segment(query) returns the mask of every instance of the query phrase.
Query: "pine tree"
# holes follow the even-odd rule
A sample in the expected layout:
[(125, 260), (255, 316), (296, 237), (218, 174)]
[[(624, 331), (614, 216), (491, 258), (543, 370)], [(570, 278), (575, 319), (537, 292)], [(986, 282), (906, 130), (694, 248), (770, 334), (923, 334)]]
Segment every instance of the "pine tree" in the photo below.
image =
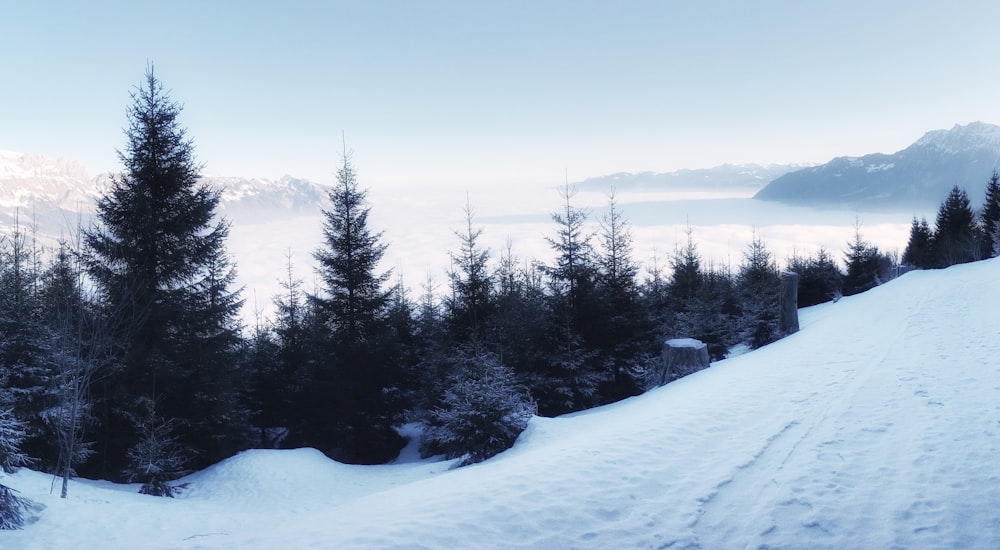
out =
[(93, 380), (109, 367), (114, 351), (114, 343), (105, 319), (95, 314), (95, 307), (85, 295), (85, 275), (79, 261), (79, 241), (72, 250), (69, 243), (62, 242), (52, 263), (43, 274), (40, 294), (43, 318), (51, 333), (52, 358), (55, 380), (52, 389), (54, 403), (45, 413), (46, 423), (54, 433), (52, 439), (58, 443), (56, 474), (62, 477), (61, 498), (67, 498), (69, 479), (76, 475), (76, 469), (93, 455), (92, 442), (85, 440), (85, 429), (93, 422), (92, 413), (91, 388)]
[(451, 365), (447, 359), (449, 353), (443, 309), (436, 294), (438, 288), (429, 274), (422, 287), (422, 292), (414, 313), (414, 345), (416, 358), (415, 375), (411, 380), (412, 386), (408, 400), (412, 404), (415, 420), (426, 421), (430, 411), (439, 406), (450, 372)]
[(547, 239), (556, 256), (554, 265), (542, 267), (548, 281), (550, 318), (545, 372), (540, 375), (542, 379), (538, 406), (542, 414), (559, 414), (588, 407), (599, 401), (598, 387), (609, 378), (596, 365), (597, 356), (590, 344), (601, 327), (597, 320), (596, 275), (590, 236), (586, 227), (587, 212), (572, 205), (573, 190), (567, 185), (560, 193), (564, 203), (562, 211), (551, 215), (557, 226), (556, 237)]
[(528, 388), (529, 392), (537, 398), (545, 393), (547, 337), (552, 331), (550, 324), (552, 318), (548, 310), (543, 282), (538, 267), (528, 262), (522, 262), (513, 254), (512, 245), (508, 241), (506, 249), (501, 252), (495, 277), (497, 307), (489, 329), (489, 341), (501, 363), (510, 368), (518, 379)]
[(420, 375), (418, 368), (421, 346), (417, 335), (416, 314), (416, 306), (411, 299), (409, 290), (401, 274), (396, 277), (396, 283), (390, 288), (387, 314), (388, 334), (383, 345), (385, 354), (395, 365), (395, 374), (389, 384), (382, 390), (388, 401), (394, 403), (396, 408), (410, 411), (418, 398), (414, 394), (419, 384)]
[(605, 369), (609, 369), (611, 378), (609, 386), (602, 391), (604, 401), (614, 401), (637, 394), (639, 387), (633, 375), (642, 354), (651, 337), (652, 322), (642, 303), (637, 279), (638, 267), (632, 257), (632, 239), (627, 222), (618, 207), (613, 189), (609, 197), (608, 211), (602, 220), (600, 238), (601, 249), (597, 256), (597, 290), (603, 327), (595, 342), (595, 346), (601, 355), (600, 359)]
[(779, 339), (778, 322), (778, 298), (780, 287), (779, 273), (772, 255), (767, 249), (763, 240), (755, 230), (751, 243), (744, 253), (744, 259), (740, 267), (738, 278), (741, 300), (742, 318), (740, 323), (744, 340), (751, 348), (755, 349)]
[(956, 184), (940, 207), (937, 215), (936, 226), (933, 242), (938, 265), (944, 267), (972, 261), (980, 259), (981, 241), (976, 223), (975, 214), (971, 207), (967, 193)]
[(368, 226), (370, 208), (366, 204), (367, 192), (359, 188), (355, 172), (348, 155), (345, 151), (337, 176), (337, 184), (329, 193), (332, 209), (324, 212), (324, 246), (313, 254), (319, 265), (319, 274), (324, 285), (322, 295), (315, 298), (327, 318), (331, 332), (346, 345), (360, 344), (376, 336), (382, 326), (383, 316), (389, 295), (383, 288), (391, 273), (376, 273), (387, 246), (381, 242), (382, 233), (372, 233)]
[[(221, 193), (199, 182), (193, 147), (178, 119), (182, 107), (171, 100), (150, 67), (143, 83), (132, 94), (124, 151), (118, 152), (125, 170), (113, 178), (108, 193), (98, 201), (98, 225), (84, 234), (89, 275), (98, 286), (108, 315), (118, 317), (116, 337), (121, 347), (120, 366), (99, 388), (100, 418), (104, 419), (98, 449), (104, 469), (93, 474), (111, 479), (126, 466), (127, 450), (138, 443), (140, 435), (131, 419), (140, 416), (143, 398), (159, 402), (158, 412), (166, 421), (178, 423), (179, 440), (199, 467), (212, 463), (241, 448), (242, 415), (228, 409), (237, 401), (234, 346), (239, 334), (235, 315), (241, 303), (237, 291), (229, 291), (234, 275), (223, 248), (230, 227), (226, 221), (214, 219)], [(221, 421), (229, 424), (223, 434), (216, 432)]]
[(461, 243), (458, 254), (452, 254), (452, 267), (449, 273), (451, 285), (451, 296), (445, 301), (453, 341), (462, 344), (470, 342), (479, 342), (483, 339), (485, 328), (490, 322), (496, 306), (494, 297), (492, 275), (489, 271), (488, 263), (490, 256), (490, 251), (481, 247), (478, 242), (483, 228), (473, 228), (474, 211), (468, 201), (465, 208), (466, 222), (465, 232), (455, 232)]
[(276, 312), (276, 318), (271, 326), (258, 329), (251, 341), (250, 359), (253, 376), (251, 401), (254, 405), (253, 425), (258, 429), (260, 445), (268, 448), (281, 446), (293, 429), (301, 428), (307, 421), (296, 400), (304, 395), (316, 355), (311, 347), (310, 327), (317, 325), (310, 318), (310, 309), (305, 301), (306, 295), (302, 288), (303, 282), (295, 276), (291, 250), (286, 252), (286, 267), (284, 277), (279, 281), (282, 291), (272, 299)]
[(355, 172), (345, 151), (341, 168), (337, 171), (337, 185), (329, 192), (332, 208), (324, 213), (324, 245), (313, 254), (319, 264), (319, 274), (323, 283), (321, 293), (312, 297), (320, 323), (318, 348), (324, 354), (316, 363), (310, 400), (313, 410), (311, 419), (314, 444), (334, 458), (352, 463), (380, 463), (391, 459), (399, 449), (402, 441), (392, 428), (401, 415), (401, 404), (392, 400), (384, 390), (394, 384), (400, 370), (383, 346), (388, 333), (386, 318), (389, 296), (384, 286), (391, 274), (378, 272), (379, 264), (387, 246), (381, 242), (381, 233), (373, 233), (368, 226), (369, 207), (365, 203), (367, 193), (359, 188)]
[(888, 279), (891, 262), (881, 253), (877, 247), (864, 240), (860, 223), (855, 223), (855, 239), (848, 244), (848, 248), (845, 254), (847, 269), (843, 281), (843, 292), (845, 296), (861, 293), (881, 284)]
[(658, 253), (654, 250), (650, 263), (646, 265), (646, 277), (641, 286), (642, 297), (646, 308), (649, 311), (654, 324), (661, 324), (669, 316), (667, 311), (670, 305), (669, 288), (669, 279), (665, 274), (665, 270)]
[(250, 425), (256, 436), (252, 438), (251, 446), (257, 448), (278, 448), (287, 436), (290, 423), (285, 414), (290, 396), (286, 395), (286, 388), (289, 381), (282, 377), (279, 362), (280, 349), (274, 326), (265, 322), (260, 312), (257, 312), (254, 327), (249, 336), (245, 339), (240, 370), (244, 374), (245, 384), (241, 402), (248, 409)]
[[(16, 327), (17, 314), (14, 310), (17, 302), (16, 297), (9, 296), (8, 291), (12, 288), (16, 289), (19, 285), (10, 286), (11, 272), (20, 268), (10, 264), (12, 256), (5, 251), (0, 256), (0, 282), (4, 283), (0, 297), (0, 365), (0, 473), (13, 473), (19, 467), (32, 462), (31, 458), (22, 448), (29, 429), (28, 425), (15, 415), (15, 407), (20, 397), (18, 389), (12, 386), (11, 377), (17, 374), (15, 368), (17, 363), (9, 363), (9, 357), (18, 355), (16, 352), (8, 356), (7, 347), (17, 347), (6, 338)], [(25, 523), (27, 514), (36, 507), (31, 501), (17, 495), (15, 491), (0, 483), (0, 530), (20, 529)], [(19, 225), (15, 224), (15, 239), (18, 234)], [(5, 242), (0, 236), (0, 245)]]
[(843, 274), (828, 251), (821, 247), (815, 256), (804, 257), (794, 257), (789, 261), (788, 270), (800, 275), (798, 295), (798, 307), (807, 307), (837, 299), (842, 294), (843, 282)]
[(57, 454), (50, 427), (45, 418), (45, 412), (54, 405), (53, 390), (56, 383), (52, 367), (51, 335), (41, 316), (41, 305), (39, 299), (39, 273), (28, 237), (16, 219), (14, 230), (0, 252), (0, 343), (0, 381), (4, 382), (0, 389), (0, 408), (11, 408), (13, 415), (26, 424), (26, 433), (20, 448), (29, 456), (39, 459), (39, 466), (45, 470), (55, 469), (53, 457)]
[(700, 258), (691, 228), (686, 229), (686, 243), (683, 250), (675, 250), (670, 262), (671, 270), (671, 279), (669, 287), (670, 295), (674, 303), (674, 307), (679, 310), (683, 310), (686, 302), (696, 297), (700, 290), (703, 277), (700, 262)]
[(216, 255), (208, 257), (204, 264), (200, 280), (194, 281), (189, 298), (187, 322), (184, 331), (183, 348), (176, 352), (177, 362), (188, 370), (182, 374), (185, 390), (183, 414), (177, 414), (180, 441), (206, 458), (192, 462), (193, 466), (203, 467), (229, 456), (245, 447), (250, 413), (242, 401), (244, 379), (240, 370), (243, 348), (242, 327), (239, 315), (243, 302), (238, 292), (229, 291), (235, 286), (236, 271), (222, 250)]
[(175, 423), (171, 420), (165, 420), (157, 414), (155, 401), (151, 399), (142, 399), (141, 404), (145, 411), (136, 419), (141, 435), (139, 441), (128, 450), (129, 464), (125, 471), (127, 482), (142, 482), (139, 493), (153, 496), (174, 497), (177, 489), (170, 482), (183, 476), (189, 471), (184, 468), (189, 459), (185, 454), (175, 432)]
[(995, 168), (986, 187), (986, 195), (981, 215), (981, 220), (983, 240), (983, 246), (982, 257), (994, 257), (1000, 255), (1000, 208), (1000, 173)]
[(555, 238), (547, 238), (548, 243), (556, 254), (554, 265), (542, 268), (548, 277), (550, 291), (555, 298), (567, 327), (571, 330), (580, 329), (580, 321), (587, 316), (587, 308), (593, 305), (593, 294), (596, 271), (594, 266), (591, 236), (586, 227), (587, 215), (586, 210), (574, 207), (571, 202), (575, 192), (568, 186), (559, 192), (564, 201), (563, 212), (552, 213), (552, 220), (556, 223), (557, 233)]
[[(684, 314), (678, 316), (678, 326), (682, 328), (677, 334), (689, 334), (707, 345), (710, 357), (715, 360), (725, 359), (731, 347), (740, 341), (739, 323), (741, 314), (740, 299), (736, 281), (728, 269), (709, 267), (702, 273), (700, 291)], [(688, 323), (688, 329), (684, 329), (684, 323)]]
[(422, 452), (425, 456), (441, 453), (448, 458), (462, 458), (457, 467), (485, 460), (511, 447), (535, 413), (535, 406), (524, 389), (518, 385), (512, 371), (501, 364), (495, 355), (487, 352), (474, 353), (470, 348), (462, 348), (455, 356), (454, 374), (445, 392), (441, 406), (432, 411), (430, 425)]
[(927, 220), (923, 218), (919, 221), (914, 216), (911, 226), (910, 236), (902, 258), (902, 263), (920, 269), (927, 269), (932, 268), (937, 264), (934, 255), (934, 235), (928, 224)]

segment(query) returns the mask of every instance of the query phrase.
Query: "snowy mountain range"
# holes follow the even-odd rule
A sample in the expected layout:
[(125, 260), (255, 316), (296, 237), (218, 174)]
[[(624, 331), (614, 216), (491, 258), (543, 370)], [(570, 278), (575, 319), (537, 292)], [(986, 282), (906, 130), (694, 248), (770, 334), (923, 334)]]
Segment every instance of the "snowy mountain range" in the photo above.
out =
[(666, 173), (644, 172), (637, 173), (621, 172), (609, 175), (589, 178), (579, 183), (578, 188), (582, 191), (607, 191), (613, 188), (619, 191), (752, 191), (762, 188), (775, 179), (787, 173), (803, 168), (803, 165), (791, 165), (773, 164), (765, 166), (754, 164), (724, 164), (713, 168), (703, 169), (685, 169)]
[[(95, 209), (97, 199), (111, 184), (111, 174), (103, 173), (91, 178), (83, 167), (72, 161), (0, 150), (0, 227), (11, 226), (16, 215), (24, 225), (33, 219), (41, 236), (55, 236), (75, 228), (78, 218), (86, 225)], [(286, 176), (276, 180), (267, 179), (205, 176), (202, 181), (221, 191), (220, 212), (236, 224), (244, 220), (256, 222), (285, 218), (305, 214), (316, 214), (327, 199), (325, 187), (307, 180)]]
[(986, 184), (993, 170), (1000, 167), (1000, 126), (974, 121), (966, 126), (958, 125), (949, 130), (930, 131), (907, 148), (892, 154), (875, 153), (859, 157), (838, 157), (823, 165), (796, 170), (778, 177), (755, 195), (756, 199), (808, 206), (832, 205), (849, 206), (882, 206), (888, 208), (937, 207), (955, 184), (966, 189), (975, 206), (983, 200)]

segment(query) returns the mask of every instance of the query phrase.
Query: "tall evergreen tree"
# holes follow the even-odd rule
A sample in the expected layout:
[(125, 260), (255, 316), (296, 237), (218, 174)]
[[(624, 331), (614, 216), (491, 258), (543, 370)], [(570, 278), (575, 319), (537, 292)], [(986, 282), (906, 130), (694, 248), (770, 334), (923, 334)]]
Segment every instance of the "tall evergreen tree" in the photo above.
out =
[(619, 208), (613, 189), (609, 196), (608, 210), (602, 221), (600, 236), (600, 250), (597, 255), (597, 288), (600, 304), (599, 313), (603, 327), (594, 342), (604, 368), (610, 371), (610, 382), (602, 391), (604, 401), (614, 401), (637, 394), (639, 387), (634, 376), (640, 356), (649, 342), (653, 323), (642, 303), (637, 279), (638, 267), (632, 257), (632, 239), (627, 222)]
[(598, 388), (608, 378), (596, 364), (597, 356), (591, 345), (601, 324), (597, 322), (596, 275), (590, 234), (586, 228), (587, 212), (572, 205), (573, 190), (568, 185), (560, 192), (564, 203), (562, 211), (553, 213), (552, 218), (557, 227), (556, 237), (547, 239), (555, 254), (555, 264), (542, 268), (548, 280), (549, 297), (550, 329), (545, 372), (541, 375), (547, 388), (540, 392), (538, 406), (541, 414), (559, 414), (588, 407), (599, 401)]
[(744, 254), (744, 259), (740, 266), (738, 277), (741, 300), (742, 317), (741, 324), (744, 340), (754, 349), (761, 347), (779, 338), (778, 325), (778, 299), (780, 287), (779, 271), (772, 255), (760, 235), (755, 230), (752, 240)]
[(981, 241), (976, 224), (976, 218), (966, 191), (955, 185), (940, 207), (937, 216), (935, 233), (933, 242), (938, 265), (944, 267), (972, 261), (980, 259)]
[(994, 257), (1000, 254), (1000, 173), (995, 168), (986, 187), (986, 194), (981, 216), (983, 243), (982, 257)]
[(586, 210), (573, 206), (572, 201), (575, 191), (568, 185), (559, 192), (564, 202), (562, 212), (552, 213), (552, 220), (556, 223), (557, 231), (555, 238), (546, 238), (556, 255), (554, 266), (545, 266), (544, 271), (548, 278), (549, 286), (559, 315), (567, 330), (580, 332), (584, 327), (583, 319), (590, 319), (594, 302), (594, 289), (596, 274), (593, 248), (591, 242), (592, 235), (586, 225), (588, 215)]
[[(97, 446), (100, 469), (90, 473), (107, 478), (118, 478), (126, 465), (129, 449), (140, 442), (140, 425), (148, 399), (158, 403), (157, 415), (177, 425), (179, 442), (197, 467), (213, 463), (240, 448), (240, 415), (229, 409), (235, 401), (236, 388), (234, 344), (238, 337), (237, 310), (240, 304), (239, 291), (229, 290), (234, 276), (223, 247), (230, 227), (226, 221), (215, 219), (220, 193), (199, 182), (199, 165), (195, 162), (193, 145), (178, 120), (182, 107), (172, 101), (150, 67), (143, 83), (131, 95), (125, 149), (119, 153), (125, 171), (113, 177), (109, 191), (98, 201), (98, 225), (84, 234), (88, 273), (100, 290), (109, 315), (120, 317), (117, 338), (121, 345), (120, 366), (98, 389), (102, 433)], [(220, 421), (228, 424), (224, 434), (217, 433)]]
[(465, 207), (466, 227), (464, 231), (455, 233), (461, 243), (459, 252), (452, 255), (452, 266), (449, 276), (451, 284), (451, 296), (445, 301), (453, 340), (458, 343), (472, 342), (480, 343), (484, 335), (485, 328), (490, 322), (496, 306), (493, 285), (493, 279), (488, 266), (490, 251), (478, 245), (483, 228), (473, 228), (473, 220), (474, 212), (469, 202)]
[(920, 269), (927, 269), (935, 267), (936, 263), (934, 252), (933, 232), (930, 228), (925, 217), (918, 221), (915, 216), (912, 221), (908, 243), (902, 257), (902, 263)]
[(372, 233), (368, 223), (370, 209), (365, 203), (367, 192), (359, 188), (355, 172), (345, 151), (337, 176), (337, 184), (330, 192), (331, 210), (324, 211), (323, 246), (314, 253), (323, 285), (320, 293), (313, 297), (321, 327), (319, 348), (324, 353), (317, 362), (309, 401), (315, 410), (311, 419), (314, 444), (335, 458), (353, 463), (379, 463), (391, 459), (399, 449), (402, 441), (393, 429), (401, 414), (401, 405), (386, 392), (399, 374), (395, 359), (386, 353), (388, 293), (384, 286), (391, 274), (379, 272), (379, 264), (387, 246), (381, 242), (382, 233)]

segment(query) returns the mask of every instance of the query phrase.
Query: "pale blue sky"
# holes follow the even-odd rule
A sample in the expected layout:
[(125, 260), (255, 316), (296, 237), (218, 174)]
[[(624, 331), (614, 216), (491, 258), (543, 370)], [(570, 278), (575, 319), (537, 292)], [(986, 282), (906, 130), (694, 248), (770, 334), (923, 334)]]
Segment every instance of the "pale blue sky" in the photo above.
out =
[(122, 147), (128, 92), (140, 82), (148, 59), (184, 110), (182, 117), (208, 174), (274, 177), (290, 174), (331, 183), (344, 131), (364, 186), (447, 184), (467, 187), (508, 182), (559, 183), (567, 170), (571, 181), (614, 172), (706, 167), (726, 162), (824, 162), (835, 156), (898, 151), (927, 131), (977, 120), (1000, 124), (1000, 1), (603, 1), (401, 1), (301, 2), (211, 1), (131, 2), (39, 0), (3, 3), (0, 12), (0, 148), (80, 160), (92, 174), (120, 168), (114, 149)]

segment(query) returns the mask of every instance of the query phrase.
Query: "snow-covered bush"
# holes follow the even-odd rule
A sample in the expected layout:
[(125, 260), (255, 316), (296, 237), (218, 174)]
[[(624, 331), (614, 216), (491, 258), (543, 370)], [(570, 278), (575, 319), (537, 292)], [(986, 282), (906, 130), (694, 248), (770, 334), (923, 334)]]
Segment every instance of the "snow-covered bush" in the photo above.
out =
[(139, 493), (155, 496), (173, 497), (177, 489), (168, 482), (183, 476), (188, 472), (184, 469), (187, 459), (173, 433), (173, 422), (158, 417), (152, 400), (144, 400), (148, 411), (147, 417), (138, 422), (141, 436), (138, 442), (127, 451), (129, 464), (124, 473), (129, 482), (142, 482)]
[(430, 426), (424, 442), (424, 454), (444, 453), (448, 458), (462, 458), (458, 465), (462, 466), (485, 460), (511, 447), (537, 409), (525, 389), (519, 386), (512, 371), (500, 363), (494, 354), (486, 353), (475, 354), (466, 352), (460, 355), (455, 373), (445, 391), (442, 404), (431, 412), (429, 420)]

